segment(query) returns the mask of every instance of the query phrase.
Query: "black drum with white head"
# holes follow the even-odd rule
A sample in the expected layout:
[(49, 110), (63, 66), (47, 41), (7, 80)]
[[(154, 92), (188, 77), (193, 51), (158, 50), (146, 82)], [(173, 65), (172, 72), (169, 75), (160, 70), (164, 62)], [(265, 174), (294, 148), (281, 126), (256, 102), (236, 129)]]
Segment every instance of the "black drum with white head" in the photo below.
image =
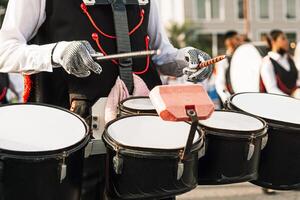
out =
[(247, 115), (241, 113), (225, 111), (215, 111), (209, 119), (199, 121), (199, 123), (201, 130), (205, 135), (205, 139), (206, 149), (205, 156), (199, 159), (198, 182), (201, 185), (206, 185), (227, 184), (255, 180), (257, 177), (260, 156), (261, 150), (264, 146), (267, 138), (266, 131), (266, 124), (263, 120)]
[(190, 130), (190, 124), (183, 122), (173, 122), (163, 121), (160, 117), (153, 115), (136, 115), (134, 116), (129, 116), (118, 119), (109, 123), (103, 136), (103, 140), (107, 146), (109, 175), (107, 188), (109, 195), (114, 199), (149, 199), (169, 197), (187, 192), (195, 188), (197, 184), (198, 158), (203, 152), (199, 151), (203, 148), (203, 138), (198, 134), (195, 136), (191, 154), (188, 157), (188, 159), (181, 160), (183, 152)]
[(259, 176), (257, 180), (252, 182), (253, 183), (267, 188), (285, 190), (300, 188), (300, 116), (299, 118), (300, 110), (300, 101), (293, 98), (278, 95), (257, 93), (244, 93), (233, 96), (228, 104), (228, 107), (234, 110), (238, 110), (253, 115), (263, 118), (267, 121), (269, 128), (268, 132), (269, 138), (268, 144), (262, 152), (259, 171)]
[(260, 80), (260, 69), (262, 62), (263, 57), (266, 56), (269, 50), (267, 44), (262, 42), (257, 42), (253, 43), (248, 43), (240, 46), (235, 52), (231, 60), (230, 67), (230, 80), (234, 93), (249, 92), (259, 92), (260, 86), (259, 88)]
[(119, 107), (119, 116), (123, 116), (139, 114), (155, 114), (157, 113), (154, 107), (151, 102), (150, 98), (148, 97), (131, 97), (120, 102)]
[(22, 199), (39, 200), (80, 200), (81, 189), (84, 154), (84, 149), (89, 140), (88, 129), (86, 123), (79, 117), (66, 110), (50, 106), (35, 104), (17, 104), (0, 107), (0, 119), (1, 123), (0, 142), (0, 199), (7, 200), (18, 200)]

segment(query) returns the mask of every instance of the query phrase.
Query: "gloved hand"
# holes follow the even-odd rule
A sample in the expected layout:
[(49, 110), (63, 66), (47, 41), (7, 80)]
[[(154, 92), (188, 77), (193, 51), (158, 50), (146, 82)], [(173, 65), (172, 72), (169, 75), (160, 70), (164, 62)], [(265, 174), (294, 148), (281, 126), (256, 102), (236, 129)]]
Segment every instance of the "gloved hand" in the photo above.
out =
[(300, 99), (300, 88), (297, 89), (293, 92), (292, 97), (297, 98), (295, 99)]
[(210, 59), (212, 58), (206, 53), (202, 51), (191, 47), (189, 47), (179, 50), (184, 52), (185, 62), (187, 63), (184, 65), (188, 66), (183, 69), (183, 73), (188, 76), (188, 81), (193, 82), (200, 82), (208, 78), (211, 74), (213, 70), (213, 66), (212, 65), (201, 69), (197, 68), (200, 63)]
[(102, 68), (99, 64), (95, 62), (91, 56), (91, 54), (95, 54), (96, 52), (89, 43), (88, 41), (74, 41), (72, 42), (62, 42), (58, 43), (56, 47), (54, 49), (52, 55), (52, 61), (54, 66), (58, 65), (64, 68), (66, 72), (80, 78), (88, 77), (91, 73), (91, 71), (96, 73), (99, 74), (102, 72)]

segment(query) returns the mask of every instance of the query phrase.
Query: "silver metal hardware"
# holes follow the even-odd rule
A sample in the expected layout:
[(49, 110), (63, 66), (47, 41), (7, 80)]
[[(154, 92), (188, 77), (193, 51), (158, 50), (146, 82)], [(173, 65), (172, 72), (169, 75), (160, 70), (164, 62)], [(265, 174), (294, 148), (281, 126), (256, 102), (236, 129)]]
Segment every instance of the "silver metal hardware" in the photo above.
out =
[(266, 134), (266, 136), (262, 138), (262, 142), (261, 149), (262, 151), (266, 146), (268, 142), (268, 134)]
[(181, 159), (179, 163), (178, 162), (177, 173), (177, 180), (180, 180), (182, 178), (184, 171), (184, 163), (182, 163)]
[(66, 159), (67, 155), (65, 151), (62, 156), (62, 162), (60, 166), (60, 182), (61, 184), (66, 177), (67, 175), (67, 170)]
[(251, 140), (250, 140), (248, 153), (247, 158), (248, 161), (251, 160), (251, 159), (254, 154), (255, 149), (255, 145), (253, 144), (254, 136), (251, 136)]
[(115, 147), (116, 155), (113, 159), (113, 166), (116, 174), (120, 175), (121, 173), (122, 175), (123, 165), (123, 160), (119, 155), (119, 147)]

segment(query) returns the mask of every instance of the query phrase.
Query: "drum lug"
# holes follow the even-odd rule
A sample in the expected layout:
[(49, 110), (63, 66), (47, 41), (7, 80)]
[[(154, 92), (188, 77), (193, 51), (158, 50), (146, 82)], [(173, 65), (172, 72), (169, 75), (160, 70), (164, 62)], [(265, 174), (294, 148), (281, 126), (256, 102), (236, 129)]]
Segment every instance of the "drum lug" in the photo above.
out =
[(255, 145), (253, 144), (254, 138), (254, 136), (251, 136), (251, 139), (249, 145), (247, 156), (247, 161), (250, 161), (252, 157), (254, 154), (255, 149)]
[(178, 162), (177, 173), (177, 180), (180, 180), (182, 178), (184, 171), (184, 164), (181, 160)]
[(200, 134), (200, 138), (203, 138), (203, 148), (201, 148), (201, 149), (198, 153), (198, 159), (203, 158), (201, 157), (205, 156), (207, 147), (206, 136), (206, 132), (205, 128), (201, 128), (200, 130), (201, 136)]
[(266, 136), (262, 138), (262, 142), (261, 149), (262, 151), (266, 146), (268, 142), (268, 134), (266, 134)]
[(60, 165), (60, 182), (61, 184), (66, 177), (67, 175), (67, 170), (66, 159), (67, 155), (65, 151), (62, 156), (62, 163)]
[(121, 173), (122, 175), (123, 165), (123, 160), (119, 155), (119, 147), (116, 147), (115, 149), (116, 153), (117, 151), (116, 156), (113, 157), (113, 166), (116, 174), (120, 175)]

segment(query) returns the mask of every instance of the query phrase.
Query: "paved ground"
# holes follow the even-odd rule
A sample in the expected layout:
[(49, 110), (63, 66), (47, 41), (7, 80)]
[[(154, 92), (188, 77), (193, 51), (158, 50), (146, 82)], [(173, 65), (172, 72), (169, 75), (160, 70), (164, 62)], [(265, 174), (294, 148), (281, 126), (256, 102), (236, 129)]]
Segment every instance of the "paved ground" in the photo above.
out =
[(300, 200), (300, 192), (294, 191), (284, 192), (280, 191), (275, 195), (267, 195), (263, 194), (261, 188), (248, 183), (242, 183), (244, 184), (239, 184), (224, 186), (211, 187), (209, 186), (199, 187), (191, 192), (178, 197), (178, 200)]

